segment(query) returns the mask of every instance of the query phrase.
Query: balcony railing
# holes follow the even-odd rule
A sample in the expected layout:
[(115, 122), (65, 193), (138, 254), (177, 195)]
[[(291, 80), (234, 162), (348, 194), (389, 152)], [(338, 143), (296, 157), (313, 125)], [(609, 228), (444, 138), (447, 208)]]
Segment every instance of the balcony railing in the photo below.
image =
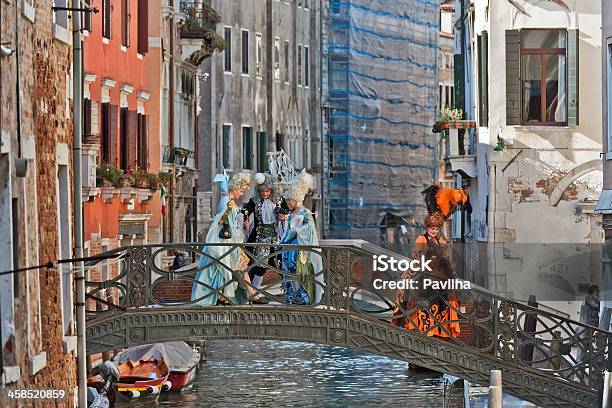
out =
[(445, 150), (443, 157), (450, 165), (451, 171), (460, 171), (472, 177), (476, 176), (476, 140), (477, 130), (473, 121), (459, 121), (450, 123), (441, 130), (444, 137), (444, 141), (443, 145)]
[(180, 2), (180, 12), (186, 15), (186, 20), (181, 29), (181, 38), (200, 39), (206, 38), (207, 33), (216, 31), (216, 24), (220, 21), (220, 17), (216, 11), (204, 3), (204, 0), (185, 0)]
[(183, 148), (164, 146), (162, 161), (166, 163), (179, 165), (186, 166), (188, 159), (194, 157), (194, 152)]

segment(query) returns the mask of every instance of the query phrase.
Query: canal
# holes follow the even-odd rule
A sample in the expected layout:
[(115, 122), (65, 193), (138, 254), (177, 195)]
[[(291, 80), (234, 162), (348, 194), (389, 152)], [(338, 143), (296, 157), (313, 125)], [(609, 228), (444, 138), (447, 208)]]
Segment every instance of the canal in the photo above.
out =
[[(139, 401), (117, 404), (118, 407), (140, 408), (156, 406), (174, 408), (235, 407), (239, 406), (256, 407), (387, 407), (436, 408), (441, 407), (444, 396), (444, 382), (443, 377), (419, 374), (405, 374), (409, 364), (386, 358), (336, 347), (303, 343), (268, 341), (228, 341), (207, 342), (207, 360), (200, 365), (197, 379), (191, 387), (181, 393), (160, 395), (157, 401)], [(461, 407), (462, 390), (455, 390), (452, 407)]]

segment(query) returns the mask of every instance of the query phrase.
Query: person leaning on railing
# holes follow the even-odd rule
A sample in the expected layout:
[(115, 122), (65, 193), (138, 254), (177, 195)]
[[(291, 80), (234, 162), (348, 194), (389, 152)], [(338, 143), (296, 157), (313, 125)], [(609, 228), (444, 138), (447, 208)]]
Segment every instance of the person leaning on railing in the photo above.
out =
[[(443, 281), (456, 278), (456, 273), (446, 255), (446, 247), (448, 242), (440, 230), (444, 223), (444, 219), (435, 213), (426, 216), (425, 221), (426, 232), (416, 239), (411, 259), (419, 259), (423, 256), (431, 262), (430, 266), (433, 272), (426, 274), (422, 272), (418, 274), (408, 271), (402, 275), (402, 279), (414, 279), (417, 283), (419, 288), (410, 291), (399, 289), (396, 299), (396, 306), (393, 312), (396, 317), (392, 320), (393, 324), (412, 330), (417, 330), (429, 336), (434, 336), (444, 339), (459, 336), (460, 330), (457, 311), (460, 307), (458, 292), (451, 290), (440, 290), (428, 288), (424, 288), (424, 277), (436, 281)], [(427, 300), (428, 310), (415, 309), (418, 300)], [(403, 315), (402, 309), (407, 312), (413, 310), (409, 316)], [(442, 322), (442, 326), (433, 327), (437, 324)]]
[[(205, 247), (198, 266), (198, 271), (192, 291), (191, 299), (203, 306), (222, 304), (223, 305), (244, 303), (245, 299), (238, 287), (238, 282), (233, 279), (233, 272), (242, 269), (248, 264), (248, 259), (241, 249), (232, 244), (244, 243), (243, 216), (234, 200), (240, 198), (251, 183), (250, 172), (246, 171), (237, 174), (230, 179), (226, 173), (217, 175), (214, 181), (219, 183), (222, 192), (216, 214), (211, 223), (206, 239), (206, 243), (220, 243), (228, 245), (209, 246)], [(250, 283), (249, 277), (246, 273), (243, 278), (248, 284), (244, 285), (249, 297), (253, 303), (268, 303), (256, 298)]]

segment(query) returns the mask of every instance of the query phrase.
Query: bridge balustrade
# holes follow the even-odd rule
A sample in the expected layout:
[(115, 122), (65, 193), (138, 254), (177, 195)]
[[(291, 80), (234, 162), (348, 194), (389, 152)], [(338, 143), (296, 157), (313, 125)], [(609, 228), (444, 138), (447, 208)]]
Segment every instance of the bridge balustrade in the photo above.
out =
[[(240, 325), (245, 318), (240, 313), (263, 311), (281, 316), (284, 311), (292, 316), (329, 316), (334, 319), (347, 319), (346, 330), (327, 328), (333, 342), (403, 359), (416, 359), (417, 355), (402, 350), (413, 348), (418, 349), (419, 362), (432, 368), (480, 381), (485, 380), (487, 369), (502, 368), (510, 384), (506, 391), (544, 406), (592, 406), (595, 402), (609, 358), (608, 345), (611, 333), (544, 310), (498, 296), (473, 284), (469, 289), (426, 291), (409, 289), (398, 302), (398, 290), (374, 288), (375, 278), (396, 281), (402, 278), (399, 273), (372, 271), (372, 250), (338, 242), (319, 247), (307, 246), (274, 245), (267, 257), (252, 262), (242, 270), (230, 270), (228, 259), (242, 251), (254, 260), (254, 248), (267, 244), (205, 244), (223, 247), (223, 255), (215, 259), (204, 252), (204, 243), (165, 244), (123, 247), (103, 254), (106, 259), (89, 262), (87, 282), (88, 353), (160, 340), (154, 336), (147, 337), (155, 313), (205, 310), (228, 311), (227, 324)], [(305, 277), (278, 268), (274, 261), (289, 251), (299, 251), (301, 257), (321, 257), (323, 269), (316, 271), (312, 280), (319, 295), (308, 304), (294, 304), (284, 297), (282, 287), (283, 281), (300, 281)], [(252, 289), (252, 296), (245, 289), (243, 299), (231, 298), (232, 304), (225, 306), (201, 306), (214, 292), (220, 296), (229, 285)], [(219, 288), (212, 288), (196, 278), (197, 273), (211, 265), (216, 265), (232, 277)], [(118, 318), (124, 315), (143, 315), (144, 327), (139, 332), (123, 327), (127, 334), (119, 336)], [(243, 279), (257, 265), (268, 269), (261, 288), (256, 288)], [(304, 334), (309, 321), (286, 318), (281, 324), (296, 327)], [(209, 290), (208, 294), (192, 300), (192, 286), (201, 285)], [(171, 262), (178, 252), (187, 260), (187, 265), (176, 269)], [(270, 299), (268, 305), (253, 305), (253, 299), (262, 295)], [(182, 323), (170, 321), (166, 333)], [(426, 351), (434, 348), (439, 351), (425, 358)], [(317, 342), (324, 330), (312, 338)], [(269, 321), (276, 328), (281, 323)], [(257, 337), (247, 333), (246, 338)]]

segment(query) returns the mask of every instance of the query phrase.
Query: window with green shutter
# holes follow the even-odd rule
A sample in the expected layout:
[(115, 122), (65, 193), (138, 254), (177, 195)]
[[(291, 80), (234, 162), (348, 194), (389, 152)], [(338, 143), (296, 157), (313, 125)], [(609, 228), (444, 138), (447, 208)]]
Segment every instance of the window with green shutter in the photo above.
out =
[(479, 100), (479, 126), (488, 127), (488, 34), (485, 30), (477, 39), (479, 64), (478, 65), (478, 78)]
[(266, 132), (257, 132), (257, 172), (265, 172), (267, 168), (266, 142)]
[(521, 30), (506, 30), (506, 125), (534, 125), (573, 126), (578, 124), (578, 31), (558, 29), (527, 29)]

